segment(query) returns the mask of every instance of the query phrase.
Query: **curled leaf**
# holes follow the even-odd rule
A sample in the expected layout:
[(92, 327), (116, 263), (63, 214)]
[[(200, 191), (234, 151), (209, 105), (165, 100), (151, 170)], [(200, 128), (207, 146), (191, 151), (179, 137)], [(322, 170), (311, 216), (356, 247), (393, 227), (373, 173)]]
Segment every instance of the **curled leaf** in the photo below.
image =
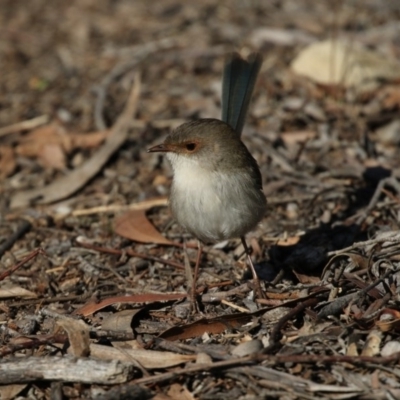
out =
[(170, 245), (174, 245), (174, 243), (169, 240), (159, 233), (159, 232), (149, 220), (146, 215), (146, 211), (143, 209), (141, 210), (131, 210), (118, 217), (115, 221), (115, 232), (121, 236), (137, 242), (146, 243)]

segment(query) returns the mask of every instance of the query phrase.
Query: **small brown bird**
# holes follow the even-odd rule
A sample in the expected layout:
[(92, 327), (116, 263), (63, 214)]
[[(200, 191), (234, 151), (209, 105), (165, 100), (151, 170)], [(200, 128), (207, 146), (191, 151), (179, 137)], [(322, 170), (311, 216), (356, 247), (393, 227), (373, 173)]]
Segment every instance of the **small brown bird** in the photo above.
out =
[[(173, 168), (173, 179), (170, 196), (170, 203), (172, 214), (180, 225), (204, 243), (215, 242), (240, 237), (247, 254), (258, 296), (262, 296), (259, 281), (250, 256), (250, 252), (245, 241), (245, 234), (254, 229), (264, 216), (266, 205), (266, 199), (262, 190), (262, 180), (258, 165), (240, 138), (251, 96), (262, 61), (260, 54), (256, 53), (252, 54), (247, 61), (241, 58), (237, 53), (232, 53), (225, 64), (223, 80), (222, 120), (212, 119), (202, 119), (181, 125), (168, 136), (163, 143), (150, 148), (148, 152), (165, 152)], [(191, 294), (194, 298), (200, 260), (201, 246), (200, 241)]]

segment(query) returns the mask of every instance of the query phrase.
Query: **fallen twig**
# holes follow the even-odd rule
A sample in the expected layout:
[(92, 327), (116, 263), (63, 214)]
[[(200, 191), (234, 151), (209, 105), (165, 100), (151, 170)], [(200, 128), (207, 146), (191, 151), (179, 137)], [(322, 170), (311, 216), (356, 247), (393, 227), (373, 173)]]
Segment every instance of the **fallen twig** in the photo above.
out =
[(368, 240), (361, 242), (357, 242), (352, 245), (347, 247), (340, 250), (332, 251), (327, 253), (328, 257), (333, 256), (359, 248), (364, 248), (367, 246), (383, 243), (387, 242), (395, 244), (396, 243), (400, 243), (400, 233), (397, 231), (393, 231), (395, 232), (391, 232), (388, 234), (380, 235), (377, 237), (373, 239)]
[(38, 254), (42, 254), (44, 255), (46, 254), (43, 249), (39, 248), (30, 253), (30, 254), (18, 263), (12, 267), (0, 274), (0, 281), (4, 280), (7, 276), (9, 276), (26, 263), (37, 256)]
[(77, 358), (65, 356), (63, 357), (31, 357), (12, 361), (8, 361), (0, 364), (0, 384), (22, 383), (40, 381), (44, 380), (51, 381), (77, 382), (86, 383), (97, 383), (107, 385), (126, 382), (133, 377), (136, 369), (132, 364), (124, 363), (117, 361), (108, 361), (96, 360), (85, 358)]
[(25, 130), (30, 130), (47, 123), (49, 119), (48, 115), (43, 115), (38, 117), (20, 122), (7, 126), (0, 128), (0, 137), (13, 133), (19, 132)]

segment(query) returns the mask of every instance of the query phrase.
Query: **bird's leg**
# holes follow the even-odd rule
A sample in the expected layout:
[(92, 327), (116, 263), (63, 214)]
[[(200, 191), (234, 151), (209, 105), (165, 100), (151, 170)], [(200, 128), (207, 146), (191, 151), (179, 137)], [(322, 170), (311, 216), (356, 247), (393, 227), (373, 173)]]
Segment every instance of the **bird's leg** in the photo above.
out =
[(187, 250), (186, 241), (184, 241), (183, 246), (184, 257), (184, 261), (185, 273), (188, 284), (189, 287), (189, 285), (191, 286), (193, 282), (193, 277), (192, 270), (190, 264), (189, 256)]
[(264, 294), (262, 291), (259, 278), (258, 277), (254, 266), (251, 257), (251, 251), (249, 247), (248, 247), (244, 237), (240, 237), (248, 260), (249, 266), (251, 272), (253, 277), (254, 287), (255, 292), (258, 298), (265, 298)]
[(193, 307), (193, 311), (198, 311), (198, 307), (196, 299), (196, 289), (200, 263), (202, 254), (202, 245), (200, 241), (198, 241), (198, 249), (195, 267), (194, 274), (192, 277), (191, 294), (190, 292), (191, 298), (191, 302)]
[(191, 313), (195, 313), (199, 312), (199, 308), (196, 299), (196, 289), (200, 263), (202, 254), (202, 246), (199, 240), (198, 242), (198, 248), (195, 267), (194, 274), (190, 265), (189, 257), (187, 253), (186, 242), (184, 245), (184, 258), (185, 272), (188, 284), (188, 294), (190, 297)]

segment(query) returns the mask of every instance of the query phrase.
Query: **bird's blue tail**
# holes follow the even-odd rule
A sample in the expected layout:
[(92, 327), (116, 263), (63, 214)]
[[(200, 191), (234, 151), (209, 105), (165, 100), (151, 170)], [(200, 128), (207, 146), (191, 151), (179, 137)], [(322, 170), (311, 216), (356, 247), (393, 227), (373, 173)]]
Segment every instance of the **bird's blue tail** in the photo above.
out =
[(252, 53), (246, 61), (237, 53), (231, 53), (225, 65), (223, 76), (222, 95), (222, 120), (230, 125), (240, 136), (244, 125), (245, 119), (252, 94), (257, 77), (263, 61), (262, 57), (260, 53)]

